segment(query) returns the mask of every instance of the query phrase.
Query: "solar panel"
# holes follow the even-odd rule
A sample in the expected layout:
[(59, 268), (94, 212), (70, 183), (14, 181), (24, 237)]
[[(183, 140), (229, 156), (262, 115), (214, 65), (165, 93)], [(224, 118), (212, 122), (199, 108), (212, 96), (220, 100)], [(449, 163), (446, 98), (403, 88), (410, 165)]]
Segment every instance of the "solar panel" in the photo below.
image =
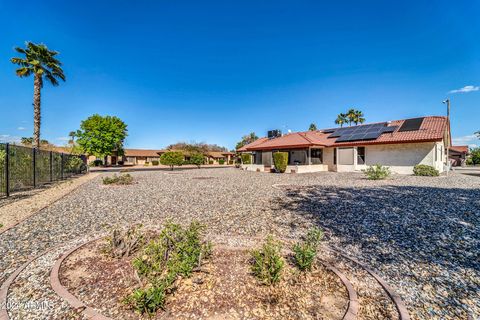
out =
[(420, 118), (408, 119), (404, 121), (404, 122), (398, 131), (398, 132), (413, 131), (418, 131), (420, 128), (423, 122), (424, 118), (422, 117)]
[(388, 127), (384, 127), (382, 131), (384, 133), (389, 133), (394, 132), (397, 127), (398, 129), (398, 126), (386, 126)]
[(381, 132), (370, 132), (372, 133), (368, 133), (364, 135), (363, 139), (366, 140), (377, 139), (381, 134)]
[(377, 139), (382, 133), (389, 132), (393, 132), (397, 128), (396, 126), (388, 127), (386, 122), (382, 123), (378, 123), (366, 125), (362, 125), (344, 128), (339, 128), (328, 137), (331, 138), (337, 138), (336, 142), (342, 142), (364, 140), (368, 140)]

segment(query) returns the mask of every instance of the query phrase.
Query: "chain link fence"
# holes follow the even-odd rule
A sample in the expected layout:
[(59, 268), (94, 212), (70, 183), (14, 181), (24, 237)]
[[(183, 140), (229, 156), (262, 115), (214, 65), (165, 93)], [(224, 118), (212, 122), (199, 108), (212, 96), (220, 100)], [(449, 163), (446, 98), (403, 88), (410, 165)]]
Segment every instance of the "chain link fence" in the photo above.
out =
[(66, 179), (74, 175), (87, 172), (87, 167), (85, 163), (85, 157), (81, 156), (36, 149), (27, 147), (0, 143), (0, 196), (9, 196), (12, 192), (16, 192), (34, 188), (56, 181)]

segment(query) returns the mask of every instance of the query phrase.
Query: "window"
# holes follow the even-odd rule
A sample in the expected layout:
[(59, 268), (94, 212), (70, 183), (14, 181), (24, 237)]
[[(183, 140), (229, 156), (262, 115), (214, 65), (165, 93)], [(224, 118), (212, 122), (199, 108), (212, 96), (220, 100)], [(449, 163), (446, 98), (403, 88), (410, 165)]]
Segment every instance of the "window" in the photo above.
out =
[(338, 164), (341, 165), (353, 165), (354, 163), (354, 148), (352, 147), (346, 147), (344, 148), (339, 148), (338, 151)]
[(362, 165), (366, 163), (365, 160), (365, 147), (357, 147), (357, 164)]
[(334, 155), (333, 164), (336, 165), (337, 163), (337, 148), (334, 148), (334, 152), (333, 150)]
[(323, 162), (323, 149), (312, 149), (310, 150), (311, 156), (311, 163), (314, 164), (322, 164)]

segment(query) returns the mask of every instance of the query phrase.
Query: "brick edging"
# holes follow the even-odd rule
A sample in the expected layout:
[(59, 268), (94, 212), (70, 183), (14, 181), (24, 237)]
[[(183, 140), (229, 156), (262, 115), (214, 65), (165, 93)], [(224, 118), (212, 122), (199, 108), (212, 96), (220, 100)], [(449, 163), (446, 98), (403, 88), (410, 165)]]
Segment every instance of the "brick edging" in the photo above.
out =
[(410, 320), (410, 316), (408, 310), (405, 305), (399, 294), (391, 287), (387, 283), (384, 279), (380, 277), (377, 273), (364, 264), (360, 262), (360, 261), (341, 252), (333, 249), (327, 246), (327, 249), (338, 254), (347, 259), (359, 265), (373, 277), (380, 285), (385, 291), (395, 305), (397, 310), (399, 314), (399, 320)]
[(64, 253), (62, 255), (55, 263), (51, 271), (50, 276), (50, 280), (52, 289), (74, 309), (77, 310), (82, 310), (81, 313), (85, 315), (88, 319), (95, 320), (114, 320), (111, 318), (107, 317), (103, 315), (99, 312), (92, 308), (86, 305), (80, 300), (68, 291), (61, 283), (59, 277), (59, 273), (61, 265), (66, 258), (74, 252), (78, 250), (86, 245), (96, 241), (100, 239), (104, 238), (104, 236), (97, 238), (93, 239), (76, 246)]

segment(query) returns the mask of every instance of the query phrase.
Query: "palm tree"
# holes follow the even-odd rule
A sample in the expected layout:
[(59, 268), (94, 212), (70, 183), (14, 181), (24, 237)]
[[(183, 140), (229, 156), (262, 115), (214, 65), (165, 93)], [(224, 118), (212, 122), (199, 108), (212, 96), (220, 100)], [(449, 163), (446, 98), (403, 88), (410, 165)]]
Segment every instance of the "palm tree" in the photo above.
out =
[(20, 66), (16, 71), (17, 76), (22, 78), (27, 77), (33, 74), (34, 78), (34, 97), (33, 101), (34, 111), (34, 130), (33, 145), (39, 148), (41, 143), (40, 138), (41, 106), (41, 91), (44, 79), (51, 83), (54, 87), (59, 85), (58, 79), (65, 81), (65, 76), (61, 67), (62, 63), (54, 57), (59, 53), (59, 52), (50, 50), (43, 44), (35, 44), (31, 42), (26, 42), (26, 47), (25, 49), (18, 47), (14, 49), (18, 52), (26, 56), (24, 57), (15, 57), (10, 60), (13, 64)]
[(353, 109), (349, 109), (346, 114), (347, 120), (349, 124), (350, 127), (353, 121), (354, 122), (355, 122), (356, 112), (355, 114), (356, 110), (352, 108)]
[(365, 120), (363, 112), (359, 110), (355, 110), (354, 115), (354, 121), (357, 126), (359, 122), (361, 124), (365, 122)]
[(342, 128), (344, 124), (348, 121), (347, 119), (347, 115), (343, 113), (340, 113), (337, 117), (336, 121), (335, 119), (335, 124), (340, 125)]
[(315, 123), (311, 123), (309, 127), (309, 131), (317, 131), (317, 127)]

